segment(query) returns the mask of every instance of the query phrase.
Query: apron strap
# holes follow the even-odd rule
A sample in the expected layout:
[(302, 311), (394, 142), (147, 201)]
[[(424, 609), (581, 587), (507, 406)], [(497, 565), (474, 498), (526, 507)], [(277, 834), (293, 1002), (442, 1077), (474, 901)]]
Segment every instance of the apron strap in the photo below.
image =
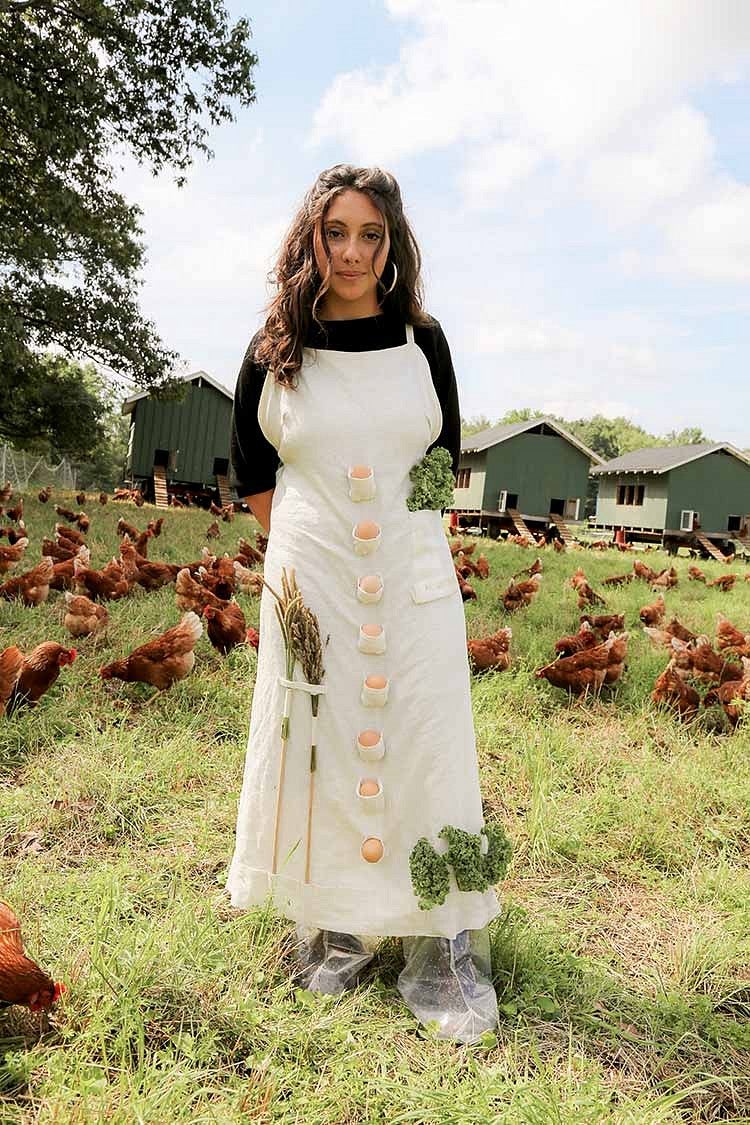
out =
[(406, 327), (407, 342), (413, 345), (414, 339), (413, 326), (407, 322)]

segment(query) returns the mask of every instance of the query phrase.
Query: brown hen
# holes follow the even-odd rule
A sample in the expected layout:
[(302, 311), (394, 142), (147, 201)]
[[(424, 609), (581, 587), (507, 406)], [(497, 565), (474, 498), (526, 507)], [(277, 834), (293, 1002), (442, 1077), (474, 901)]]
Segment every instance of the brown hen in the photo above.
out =
[(235, 601), (228, 601), (223, 609), (208, 605), (203, 610), (208, 638), (213, 647), (223, 655), (227, 655), (233, 648), (245, 641), (247, 627), (243, 611)]
[(700, 697), (698, 693), (692, 686), (688, 685), (676, 671), (671, 661), (657, 678), (651, 696), (652, 701), (657, 705), (663, 705), (677, 710), (681, 717), (688, 719), (692, 718), (697, 714), (700, 704)]
[(194, 647), (203, 632), (203, 626), (198, 616), (191, 611), (184, 614), (180, 622), (164, 632), (161, 636), (138, 647), (127, 657), (100, 668), (99, 675), (104, 680), (116, 678), (129, 682), (139, 682), (152, 685), (162, 692), (175, 682), (184, 678), (192, 671), (195, 661)]
[(46, 556), (32, 569), (7, 581), (0, 586), (0, 596), (6, 600), (20, 599), (25, 606), (32, 607), (38, 606), (47, 601), (51, 582), (54, 576), (54, 563), (52, 557)]
[(472, 671), (479, 672), (491, 669), (504, 672), (509, 667), (511, 658), (509, 648), (512, 637), (512, 628), (507, 626), (500, 629), (494, 634), (481, 638), (467, 640), (467, 647), (468, 655)]
[(65, 627), (75, 638), (104, 633), (109, 622), (109, 614), (105, 606), (94, 602), (84, 595), (75, 595), (66, 590), (65, 595), (66, 608), (63, 623)]
[(25, 705), (33, 707), (57, 680), (63, 667), (74, 662), (78, 651), (74, 648), (67, 648), (57, 642), (47, 641), (39, 644), (24, 657), (19, 676), (7, 706), (8, 714)]
[(0, 1006), (23, 1005), (36, 1012), (49, 1008), (56, 1003), (66, 988), (62, 982), (56, 982), (25, 954), (19, 922), (15, 913), (7, 903), (0, 901)]
[(9, 700), (12, 695), (20, 673), (23, 661), (23, 654), (20, 649), (15, 646), (11, 646), (0, 652), (0, 716), (4, 714)]
[(6, 574), (8, 570), (22, 559), (29, 542), (28, 538), (23, 538), (17, 541), (15, 545), (7, 546), (0, 546), (0, 575)]

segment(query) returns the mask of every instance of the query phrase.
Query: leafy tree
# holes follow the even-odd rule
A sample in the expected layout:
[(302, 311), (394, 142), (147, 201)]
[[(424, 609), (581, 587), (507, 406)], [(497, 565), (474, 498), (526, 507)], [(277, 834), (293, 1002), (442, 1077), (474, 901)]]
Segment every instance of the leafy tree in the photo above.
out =
[(700, 427), (687, 427), (679, 431), (669, 431), (665, 436), (665, 443), (669, 445), (684, 445), (710, 443), (712, 439), (706, 436)]
[(535, 418), (542, 417), (555, 417), (554, 415), (546, 414), (542, 411), (532, 409), (528, 408), (514, 409), (509, 411), (498, 420), (497, 425), (506, 424), (512, 424), (530, 421)]
[(27, 381), (32, 391), (45, 366), (39, 351), (53, 346), (69, 355), (93, 360), (144, 386), (161, 387), (179, 357), (160, 342), (153, 325), (141, 316), (136, 299), (137, 276), (144, 260), (140, 211), (114, 190), (110, 158), (116, 149), (127, 151), (156, 174), (165, 167), (177, 168), (181, 187), (195, 151), (214, 156), (206, 143), (209, 126), (233, 119), (231, 98), (246, 106), (256, 100), (251, 75), (258, 58), (248, 50), (249, 24), (244, 17), (231, 26), (222, 0), (179, 0), (163, 5), (129, 0), (0, 0), (0, 285), (0, 402), (12, 382)]
[(589, 419), (578, 419), (565, 424), (572, 434), (607, 461), (637, 449), (664, 444), (663, 440), (649, 433), (640, 426), (621, 416), (611, 419), (598, 414)]
[(102, 438), (93, 449), (85, 461), (75, 463), (78, 488), (110, 491), (122, 483), (129, 433), (129, 419), (121, 414), (118, 409), (108, 411), (104, 421), (105, 431)]
[(486, 415), (479, 415), (468, 419), (461, 418), (461, 431), (462, 437), (471, 435), (492, 427), (493, 423), (488, 419)]
[(44, 355), (22, 381), (7, 381), (1, 390), (0, 437), (20, 448), (49, 455), (54, 453), (74, 459), (86, 457), (105, 436), (105, 418), (108, 408), (102, 392), (102, 379), (92, 364), (82, 367), (58, 355)]

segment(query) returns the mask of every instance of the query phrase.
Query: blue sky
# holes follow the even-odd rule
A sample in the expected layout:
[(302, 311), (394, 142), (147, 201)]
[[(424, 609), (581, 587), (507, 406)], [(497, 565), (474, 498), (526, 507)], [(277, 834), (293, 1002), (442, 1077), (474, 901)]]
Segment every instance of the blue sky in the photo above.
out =
[(653, 433), (700, 425), (710, 437), (750, 449), (750, 2), (744, 0), (387, 0), (233, 3), (231, 13), (251, 20), (257, 103), (211, 134), (214, 160), (197, 159), (184, 188), (125, 161), (118, 186), (141, 209), (147, 256), (140, 296), (142, 309), (190, 369), (202, 368), (232, 389), (247, 343), (260, 324), (271, 291), (266, 278), (292, 216), (320, 170), (338, 162), (381, 165), (396, 175), (422, 254), (427, 307), (441, 322), (453, 353), (463, 417), (495, 420), (512, 407), (530, 406), (572, 418), (598, 413), (626, 415)]

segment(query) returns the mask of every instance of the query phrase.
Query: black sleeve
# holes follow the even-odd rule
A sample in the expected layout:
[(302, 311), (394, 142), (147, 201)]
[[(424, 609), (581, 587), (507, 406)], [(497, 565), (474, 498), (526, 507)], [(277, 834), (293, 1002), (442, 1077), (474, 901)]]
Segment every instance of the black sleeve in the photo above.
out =
[(255, 363), (253, 357), (257, 334), (250, 343), (241, 366), (235, 390), (231, 429), (230, 454), (234, 476), (233, 483), (240, 498), (273, 489), (276, 482), (276, 472), (281, 462), (277, 451), (262, 432), (258, 420), (258, 407), (266, 372), (264, 368)]
[[(443, 419), (441, 431), (436, 440), (428, 448), (427, 453), (439, 445), (447, 449), (451, 455), (454, 478), (457, 478), (460, 458), (461, 440), (461, 423), (457, 384), (449, 346), (440, 324), (436, 321), (431, 333), (431, 347), (428, 355), (434, 384), (441, 407)], [(415, 329), (415, 341), (418, 338)]]

